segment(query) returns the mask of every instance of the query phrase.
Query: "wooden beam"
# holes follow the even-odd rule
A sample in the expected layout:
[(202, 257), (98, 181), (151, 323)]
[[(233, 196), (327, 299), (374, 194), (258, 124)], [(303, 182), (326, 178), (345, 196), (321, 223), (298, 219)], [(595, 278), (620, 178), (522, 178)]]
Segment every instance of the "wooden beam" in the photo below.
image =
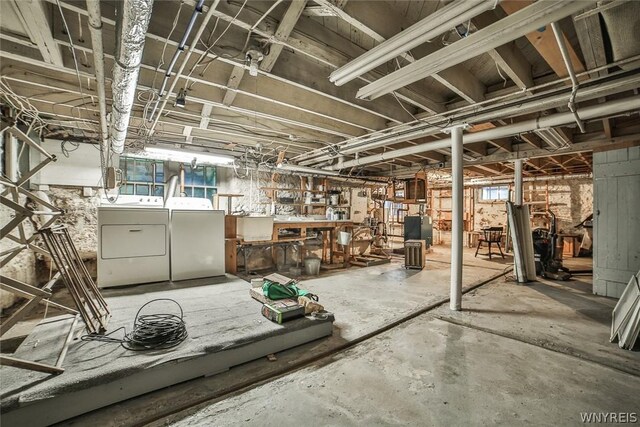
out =
[[(297, 0), (291, 2), (276, 31), (274, 37), (281, 41), (287, 41), (307, 3), (307, 0)], [(267, 72), (271, 71), (284, 47), (281, 43), (279, 43), (270, 45), (270, 50), (268, 55), (266, 55), (260, 64), (260, 69)]]
[(207, 129), (210, 121), (210, 117), (212, 110), (212, 105), (208, 104), (204, 104), (201, 111), (201, 120), (199, 126), (200, 129)]
[[(541, 29), (526, 35), (527, 39), (550, 66), (557, 75), (561, 77), (568, 77), (568, 72), (563, 59), (552, 29), (549, 24)], [(505, 12), (510, 15), (532, 4), (534, 0), (504, 0), (499, 4)], [(564, 35), (563, 35), (575, 73), (580, 73), (586, 70), (584, 66), (573, 48)]]
[[(383, 2), (369, 2), (355, 1), (347, 4), (341, 17), (347, 19), (344, 15), (349, 17), (347, 22), (372, 37), (377, 41), (381, 42), (397, 34), (407, 28), (406, 20), (398, 13), (397, 9)], [(473, 74), (463, 67), (458, 65), (437, 74), (432, 77), (471, 103), (484, 100), (486, 88)], [(431, 43), (426, 43), (411, 50), (413, 57), (405, 55), (404, 59), (410, 63), (437, 50), (441, 45), (435, 40)]]
[(227, 106), (231, 106), (237, 94), (236, 90), (239, 86), (241, 82), (245, 72), (245, 67), (237, 65), (233, 68), (227, 83), (227, 87), (222, 103)]
[[(497, 64), (509, 77), (516, 85), (522, 89), (532, 88), (533, 84), (532, 66), (519, 49), (516, 47), (514, 41), (513, 42), (500, 46), (487, 52)], [(473, 24), (479, 29), (487, 27), (500, 20), (492, 9), (479, 15), (472, 19)]]
[(23, 21), (24, 30), (29, 36), (32, 42), (36, 44), (45, 62), (59, 66), (64, 66), (60, 46), (55, 42), (47, 14), (45, 10), (43, 2), (39, 0), (26, 1), (20, 0), (13, 0), (13, 4), (19, 16)]

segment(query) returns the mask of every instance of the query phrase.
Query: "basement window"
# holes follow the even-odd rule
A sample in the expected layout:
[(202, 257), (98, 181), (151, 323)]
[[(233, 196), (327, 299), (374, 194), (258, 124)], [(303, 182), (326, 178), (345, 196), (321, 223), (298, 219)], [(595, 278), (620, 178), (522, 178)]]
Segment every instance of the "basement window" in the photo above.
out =
[(505, 185), (503, 186), (485, 186), (480, 189), (480, 200), (489, 202), (496, 201), (505, 201), (509, 199), (509, 186)]
[(120, 189), (120, 194), (127, 195), (154, 196), (164, 197), (164, 163), (160, 161), (121, 156), (119, 166), (123, 173), (125, 182)]
[(211, 199), (217, 193), (216, 184), (216, 168), (213, 166), (197, 166), (196, 168), (192, 168), (190, 164), (184, 164), (185, 186), (185, 196)]

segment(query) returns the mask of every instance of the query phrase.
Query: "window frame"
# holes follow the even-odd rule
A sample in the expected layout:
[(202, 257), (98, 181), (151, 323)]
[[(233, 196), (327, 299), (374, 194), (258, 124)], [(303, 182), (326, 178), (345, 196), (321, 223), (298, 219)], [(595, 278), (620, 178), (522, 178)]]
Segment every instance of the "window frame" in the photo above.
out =
[[(127, 156), (121, 155), (119, 161), (119, 167), (123, 173), (123, 184), (120, 188), (119, 192), (123, 195), (149, 196), (154, 197), (164, 197), (164, 188), (165, 162), (158, 160), (143, 158), (132, 156)], [(148, 179), (141, 180), (129, 179), (130, 173), (133, 178), (137, 172), (137, 166), (140, 164), (151, 164), (151, 171), (148, 175)], [(123, 192), (123, 188), (131, 186), (131, 191), (127, 190)], [(129, 170), (129, 162), (132, 162), (132, 171)], [(163, 167), (160, 174), (158, 170), (159, 166)], [(144, 187), (148, 191), (142, 191)]]
[[(497, 185), (491, 185), (483, 186), (478, 189), (478, 201), (482, 203), (491, 203), (509, 201), (510, 199), (510, 185), (505, 185), (499, 184)], [(485, 197), (485, 191), (487, 191), (489, 197)]]

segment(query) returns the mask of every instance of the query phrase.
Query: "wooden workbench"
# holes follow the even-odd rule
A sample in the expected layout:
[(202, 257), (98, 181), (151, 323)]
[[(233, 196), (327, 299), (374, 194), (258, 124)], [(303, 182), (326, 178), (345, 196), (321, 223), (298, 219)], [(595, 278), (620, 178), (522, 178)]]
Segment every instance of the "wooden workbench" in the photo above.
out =
[[(232, 274), (237, 272), (237, 262), (236, 255), (239, 247), (244, 253), (245, 247), (260, 246), (272, 246), (272, 255), (275, 264), (276, 256), (275, 247), (287, 243), (292, 244), (299, 243), (303, 245), (305, 241), (310, 239), (307, 233), (308, 230), (315, 229), (329, 231), (329, 237), (323, 236), (323, 259), (326, 259), (325, 252), (329, 252), (328, 259), (329, 263), (333, 264), (334, 253), (343, 253), (337, 249), (337, 233), (340, 231), (352, 231), (355, 224), (349, 220), (320, 220), (292, 221), (274, 220), (272, 238), (271, 240), (259, 241), (246, 241), (238, 239), (227, 239), (226, 253), (227, 263), (227, 272)], [(280, 230), (300, 230), (293, 236), (280, 236)], [(301, 262), (304, 262), (304, 252), (300, 251)]]

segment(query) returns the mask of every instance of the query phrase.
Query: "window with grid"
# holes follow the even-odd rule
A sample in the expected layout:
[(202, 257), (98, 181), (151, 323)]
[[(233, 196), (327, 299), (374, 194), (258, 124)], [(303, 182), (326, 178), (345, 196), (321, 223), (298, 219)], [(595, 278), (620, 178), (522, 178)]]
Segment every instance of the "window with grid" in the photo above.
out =
[(483, 201), (498, 201), (503, 200), (505, 201), (509, 199), (509, 186), (504, 185), (502, 186), (486, 186), (481, 188), (480, 195), (480, 199)]
[(211, 199), (217, 192), (216, 187), (216, 168), (213, 166), (197, 166), (196, 168), (192, 168), (190, 164), (184, 164), (185, 188), (186, 196), (191, 197), (206, 198)]
[(121, 156), (119, 166), (124, 175), (124, 183), (120, 189), (120, 194), (127, 195), (156, 196), (164, 197), (164, 163), (161, 161)]

